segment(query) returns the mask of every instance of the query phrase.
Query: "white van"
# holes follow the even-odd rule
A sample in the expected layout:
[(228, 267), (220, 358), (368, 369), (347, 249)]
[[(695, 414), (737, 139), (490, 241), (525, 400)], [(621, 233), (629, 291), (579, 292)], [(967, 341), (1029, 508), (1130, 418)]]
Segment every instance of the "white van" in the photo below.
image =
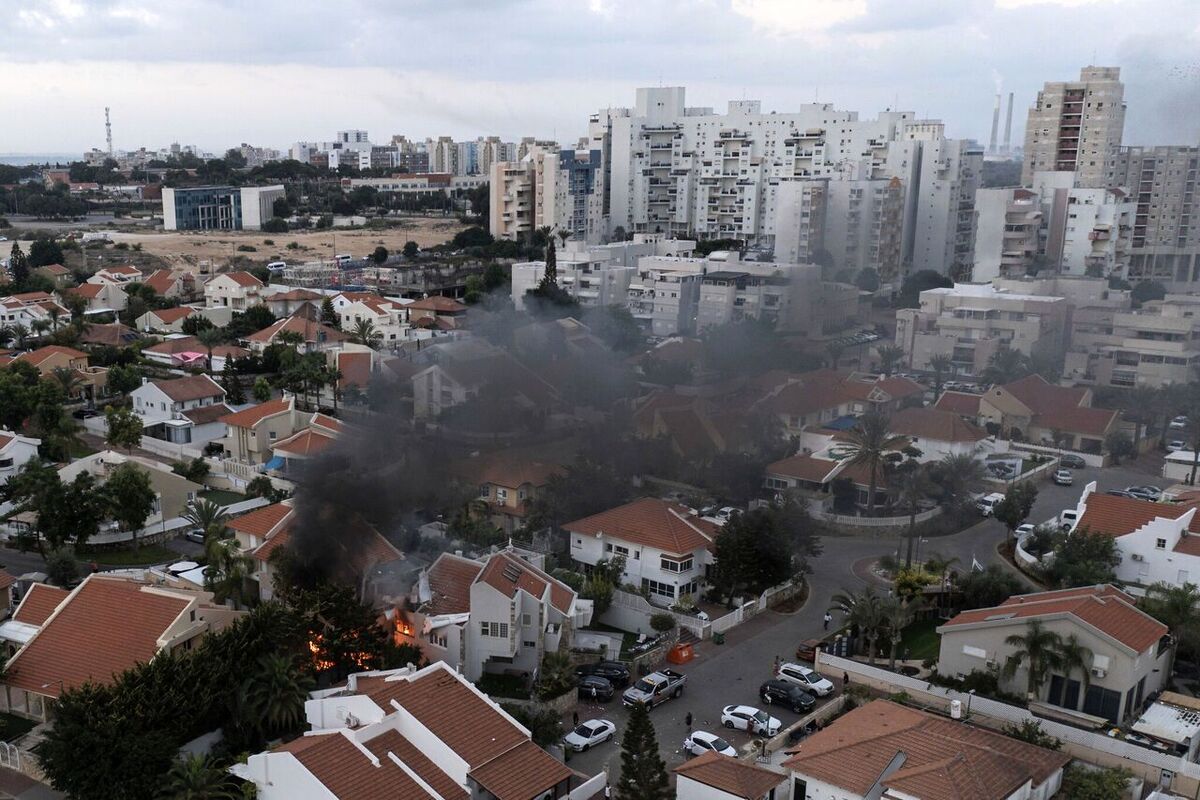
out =
[(981, 497), (976, 500), (976, 506), (982, 516), (987, 517), (993, 514), (996, 504), (1003, 500), (1005, 495), (998, 493), (991, 493)]
[(1072, 532), (1078, 521), (1078, 513), (1076, 508), (1061, 510), (1059, 517), (1059, 523), (1060, 529), (1064, 532)]
[(265, 267), (271, 272), (283, 272), (286, 268), (286, 262), (280, 261), (270, 262)]
[(334, 256), (334, 261), (338, 264), (344, 264), (349, 262), (353, 260), (351, 254), (339, 254)]

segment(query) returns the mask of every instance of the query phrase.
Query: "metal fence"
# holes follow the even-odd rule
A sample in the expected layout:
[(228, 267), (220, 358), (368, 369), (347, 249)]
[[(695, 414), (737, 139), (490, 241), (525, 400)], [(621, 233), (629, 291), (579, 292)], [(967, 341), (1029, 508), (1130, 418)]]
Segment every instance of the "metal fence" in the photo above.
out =
[[(842, 515), (824, 512), (819, 515), (823, 520), (834, 524), (855, 527), (884, 528), (900, 528), (909, 526), (910, 518), (906, 516), (875, 517), (850, 515)], [(917, 514), (914, 521), (919, 524), (934, 518), (942, 513), (942, 508), (939, 506)]]

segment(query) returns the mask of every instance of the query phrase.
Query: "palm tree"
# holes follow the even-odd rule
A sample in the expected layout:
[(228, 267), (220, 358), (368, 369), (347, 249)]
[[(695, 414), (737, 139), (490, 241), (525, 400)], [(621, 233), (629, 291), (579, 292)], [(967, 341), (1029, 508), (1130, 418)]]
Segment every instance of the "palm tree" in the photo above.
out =
[(878, 594), (873, 586), (868, 586), (858, 594), (846, 592), (835, 594), (831, 599), (830, 611), (839, 611), (844, 615), (846, 623), (857, 630), (869, 642), (868, 663), (873, 665), (877, 650), (877, 644), (881, 629), (885, 623), (885, 599)]
[(219, 538), (215, 531), (206, 536), (205, 547), (205, 555), (208, 566), (205, 570), (205, 588), (213, 593), (217, 602), (223, 602), (229, 599), (233, 600), (236, 608), (244, 604), (246, 580), (254, 573), (254, 563), (252, 557), (242, 552), (236, 540)]
[(59, 384), (63, 391), (66, 398), (71, 399), (84, 383), (83, 379), (76, 370), (66, 367), (57, 367), (53, 368), (51, 377)]
[(368, 319), (361, 319), (356, 322), (350, 339), (355, 342), (375, 349), (383, 338), (383, 333), (376, 329), (374, 322)]
[(1056, 633), (1045, 628), (1040, 620), (1035, 619), (1028, 622), (1025, 634), (1013, 634), (1005, 638), (1006, 644), (1016, 648), (1003, 667), (1003, 673), (1006, 678), (1012, 678), (1024, 662), (1027, 669), (1027, 692), (1029, 697), (1035, 697), (1050, 671), (1059, 666), (1059, 652), (1062, 646), (1061, 637)]
[(48, 310), (48, 314), (50, 318), (51, 327), (55, 332), (58, 329), (62, 312), (61, 308), (56, 305), (52, 305)]
[(242, 796), (228, 772), (211, 761), (208, 756), (196, 754), (177, 760), (172, 766), (166, 777), (166, 782), (158, 796), (165, 800), (236, 800)]
[(21, 323), (17, 323), (10, 327), (17, 344), (17, 349), (21, 350), (25, 349), (26, 341), (30, 332), (28, 328)]
[(212, 372), (212, 355), (213, 349), (224, 341), (225, 336), (224, 332), (217, 328), (208, 328), (200, 331), (197, 335), (198, 340), (206, 349), (208, 370)]
[(859, 418), (856, 426), (847, 432), (844, 447), (848, 453), (846, 463), (850, 466), (865, 466), (869, 472), (869, 478), (867, 502), (867, 516), (875, 514), (875, 502), (882, 461), (889, 452), (899, 450), (908, 442), (905, 437), (891, 434), (888, 417), (875, 411), (870, 411)]
[(1192, 651), (1200, 637), (1200, 622), (1197, 612), (1200, 607), (1200, 586), (1189, 582), (1179, 586), (1161, 582), (1157, 582), (1148, 587), (1141, 604), (1144, 611), (1167, 626), (1177, 643), (1172, 655), (1171, 669), (1165, 674), (1173, 675), (1173, 661), (1180, 646), (1184, 646), (1186, 650)]
[(884, 626), (887, 630), (890, 644), (889, 661), (889, 669), (894, 670), (899, 646), (903, 638), (903, 632), (913, 621), (920, 606), (921, 601), (918, 597), (911, 600), (902, 600), (898, 598), (888, 598), (883, 605)]
[(920, 503), (934, 491), (936, 487), (930, 479), (927, 471), (921, 464), (916, 464), (902, 471), (899, 476), (897, 491), (899, 504), (909, 513), (909, 522), (906, 535), (907, 543), (905, 563), (905, 569), (912, 567), (914, 543), (916, 536), (916, 525), (915, 518), (920, 508)]
[(293, 658), (277, 653), (263, 655), (241, 686), (238, 694), (239, 716), (244, 724), (264, 735), (286, 732), (299, 726), (304, 721), (304, 705), (313, 681), (298, 668)]
[(952, 375), (954, 370), (954, 365), (951, 357), (947, 354), (936, 354), (931, 356), (928, 363), (931, 370), (933, 370), (935, 379), (935, 390), (934, 392), (935, 400), (941, 396), (945, 376), (948, 373)]
[(1093, 654), (1091, 650), (1079, 642), (1075, 634), (1071, 634), (1060, 642), (1056, 650), (1057, 668), (1061, 670), (1067, 681), (1077, 669), (1081, 672), (1083, 679), (1082, 684), (1085, 695), (1090, 682), (1090, 668), (1093, 658)]
[(986, 476), (982, 464), (974, 453), (957, 453), (946, 455), (933, 466), (931, 478), (940, 489), (940, 499), (943, 506), (953, 506), (968, 503), (973, 495), (983, 487)]
[(50, 329), (50, 324), (49, 320), (39, 319), (33, 321), (31, 324), (31, 330), (35, 337), (40, 338), (44, 333)]
[(204, 532), (207, 538), (210, 533), (215, 533), (217, 538), (222, 538), (225, 531), (224, 519), (226, 515), (220, 505), (203, 497), (191, 502), (183, 515), (194, 527)]
[(4, 325), (0, 327), (0, 347), (7, 347), (12, 341), (15, 336), (14, 328), (8, 325)]
[(887, 377), (890, 377), (895, 368), (902, 360), (904, 356), (904, 350), (898, 346), (892, 345), (885, 345), (877, 348), (877, 354), (879, 359), (881, 372)]
[(981, 377), (987, 382), (996, 385), (1003, 385), (1017, 380), (1031, 373), (1029, 358), (1023, 352), (1006, 347), (1002, 347), (992, 355), (987, 366), (984, 370)]

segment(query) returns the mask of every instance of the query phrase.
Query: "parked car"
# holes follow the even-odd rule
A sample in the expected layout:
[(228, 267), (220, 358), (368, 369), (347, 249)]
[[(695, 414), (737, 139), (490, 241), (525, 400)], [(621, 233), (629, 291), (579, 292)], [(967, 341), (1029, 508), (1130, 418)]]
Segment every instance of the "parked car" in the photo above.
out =
[(716, 752), (723, 755), (736, 757), (737, 751), (724, 739), (716, 735), (703, 731), (694, 731), (683, 741), (683, 749), (686, 754), (699, 756), (709, 752)]
[(188, 530), (184, 535), (184, 538), (189, 541), (201, 544), (205, 544), (205, 532), (201, 529), (196, 528)]
[(1174, 417), (1167, 427), (1173, 430), (1182, 430), (1186, 428), (1189, 422), (1188, 416), (1183, 415)]
[(815, 698), (795, 684), (785, 680), (773, 679), (765, 682), (759, 687), (759, 698), (767, 705), (778, 704), (800, 714), (812, 709), (815, 705)]
[(1104, 493), (1111, 496), (1134, 498), (1134, 496), (1129, 492), (1125, 490), (1109, 490)]
[(598, 675), (588, 675), (580, 679), (577, 685), (577, 695), (579, 699), (601, 702), (608, 702), (613, 698), (615, 691), (613, 684), (605, 678)]
[(1073, 473), (1068, 469), (1058, 469), (1053, 473), (1052, 480), (1056, 485), (1065, 486), (1071, 486), (1073, 483)]
[(623, 663), (612, 661), (601, 661), (589, 664), (583, 664), (576, 667), (576, 675), (581, 678), (591, 675), (595, 675), (605, 679), (616, 688), (623, 688), (628, 685), (630, 678), (630, 670)]
[(821, 644), (821, 640), (817, 639), (806, 639), (801, 642), (797, 648), (796, 653), (796, 658), (801, 661), (806, 661), (814, 664), (816, 658), (816, 654)]
[(785, 663), (780, 666), (776, 678), (795, 684), (806, 691), (823, 697), (833, 693), (835, 688), (832, 682), (813, 669), (799, 664)]
[(663, 669), (642, 677), (623, 693), (622, 701), (624, 705), (631, 706), (640, 703), (652, 708), (670, 699), (681, 697), (686, 681), (686, 676), (673, 670)]
[(605, 719), (594, 719), (583, 722), (567, 735), (564, 739), (564, 745), (577, 752), (587, 751), (592, 746), (612, 740), (615, 734), (616, 727), (614, 723)]
[(743, 705), (730, 705), (723, 708), (721, 720), (723, 725), (728, 728), (746, 731), (758, 735), (775, 736), (779, 731), (782, 724), (779, 720), (754, 707)]
[(1059, 523), (1060, 529), (1064, 532), (1069, 532), (1073, 530), (1078, 521), (1078, 513), (1076, 509), (1064, 509), (1059, 516)]
[(991, 493), (981, 497), (976, 500), (976, 506), (980, 514), (985, 517), (992, 515), (995, 505), (1004, 499), (1004, 495), (999, 493)]
[(741, 512), (741, 510), (735, 507), (722, 507), (712, 515), (714, 518), (719, 520), (723, 523), (729, 522), (733, 517)]
[(1033, 534), (1037, 527), (1031, 523), (1024, 523), (1015, 528), (1014, 535), (1018, 541), (1029, 535)]
[(1087, 465), (1085, 461), (1079, 456), (1071, 454), (1065, 454), (1060, 457), (1059, 462), (1061, 467), (1072, 469), (1084, 469)]
[(1151, 485), (1144, 485), (1142, 486), (1136, 486), (1126, 487), (1125, 491), (1132, 496), (1141, 499), (1156, 501), (1160, 500), (1162, 496), (1162, 489)]
[(1187, 446), (1182, 440), (1172, 440), (1166, 444), (1166, 451), (1169, 453), (1185, 450)]

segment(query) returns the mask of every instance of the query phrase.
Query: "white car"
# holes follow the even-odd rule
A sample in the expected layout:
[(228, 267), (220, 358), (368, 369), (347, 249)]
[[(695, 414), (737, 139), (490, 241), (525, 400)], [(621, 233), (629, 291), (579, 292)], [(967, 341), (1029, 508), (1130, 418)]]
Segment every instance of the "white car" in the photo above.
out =
[(1173, 418), (1168, 427), (1173, 430), (1182, 430), (1186, 428), (1189, 422), (1188, 417), (1182, 415)]
[(823, 697), (832, 693), (835, 688), (832, 682), (811, 668), (796, 663), (783, 663), (777, 673), (777, 678), (795, 684), (810, 693)]
[(1181, 440), (1172, 440), (1166, 444), (1166, 450), (1168, 453), (1172, 453), (1185, 450), (1187, 445)]
[(703, 731), (693, 731), (683, 743), (683, 749), (686, 754), (699, 756), (709, 752), (716, 752), (723, 755), (736, 757), (737, 751), (724, 739), (716, 735)]
[(615, 734), (616, 727), (614, 723), (605, 719), (593, 719), (582, 723), (564, 737), (564, 744), (576, 752), (582, 752), (587, 750), (592, 746), (612, 740)]
[(771, 716), (757, 708), (744, 705), (730, 705), (723, 708), (721, 720), (724, 727), (746, 731), (758, 735), (774, 736), (779, 732), (781, 725), (780, 720)]
[(1036, 531), (1036, 526), (1031, 523), (1023, 523), (1016, 528), (1014, 532), (1015, 537), (1020, 540), (1029, 535), (1031, 535)]

